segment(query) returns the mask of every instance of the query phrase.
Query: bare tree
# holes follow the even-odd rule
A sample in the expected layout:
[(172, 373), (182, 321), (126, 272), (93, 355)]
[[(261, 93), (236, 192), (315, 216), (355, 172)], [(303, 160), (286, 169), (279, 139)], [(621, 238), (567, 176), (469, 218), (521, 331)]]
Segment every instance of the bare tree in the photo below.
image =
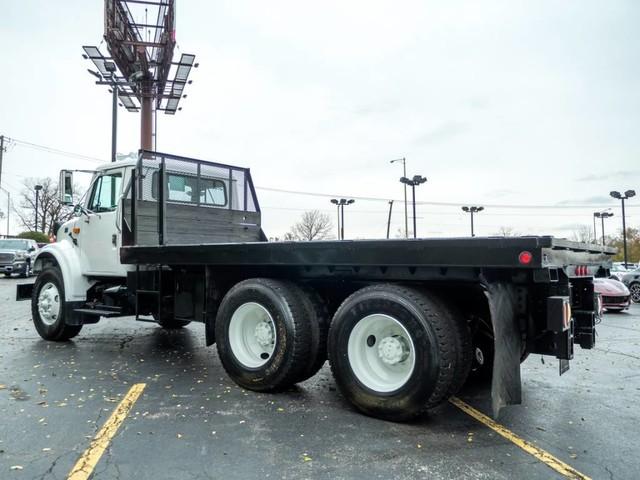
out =
[(399, 239), (409, 238), (413, 238), (413, 230), (411, 227), (408, 231), (408, 237), (405, 237), (405, 232), (404, 228), (400, 227), (398, 227), (394, 235), (394, 238)]
[(593, 232), (593, 228), (587, 225), (577, 225), (571, 236), (571, 240), (583, 243), (597, 243), (594, 237)]
[[(23, 181), (23, 189), (19, 198), (19, 205), (13, 208), (17, 215), (20, 222), (27, 230), (32, 231), (37, 230), (49, 235), (53, 232), (53, 225), (57, 222), (62, 222), (68, 219), (72, 213), (72, 209), (59, 201), (57, 182), (53, 181), (49, 176), (44, 178), (28, 178)], [(35, 210), (36, 198), (35, 185), (43, 186), (38, 195), (38, 219), (35, 218), (36, 214)], [(74, 201), (77, 201), (78, 195), (74, 193)]]
[(312, 210), (303, 212), (301, 220), (291, 227), (291, 231), (284, 235), (284, 240), (300, 240), (304, 241), (321, 240), (331, 238), (331, 232), (333, 225), (328, 214), (322, 213), (317, 210)]
[(507, 227), (503, 226), (499, 228), (498, 232), (493, 235), (497, 236), (510, 237), (520, 236), (521, 234), (513, 229), (512, 227)]

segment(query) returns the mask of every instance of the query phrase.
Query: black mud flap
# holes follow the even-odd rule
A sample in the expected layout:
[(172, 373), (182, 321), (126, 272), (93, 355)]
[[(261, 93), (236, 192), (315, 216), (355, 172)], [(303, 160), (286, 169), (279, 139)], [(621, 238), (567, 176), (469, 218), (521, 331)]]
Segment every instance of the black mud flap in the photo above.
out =
[(18, 284), (16, 292), (16, 300), (19, 301), (26, 300), (30, 300), (32, 296), (34, 286), (33, 282), (28, 284)]
[(516, 312), (516, 296), (515, 289), (512, 285), (499, 283), (490, 283), (485, 285), (490, 310), (495, 342), (495, 346), (491, 392), (492, 398), (492, 408), (494, 418), (498, 418), (500, 411), (504, 406), (517, 404), (521, 404), (521, 380), (520, 371), (521, 349), (521, 339)]

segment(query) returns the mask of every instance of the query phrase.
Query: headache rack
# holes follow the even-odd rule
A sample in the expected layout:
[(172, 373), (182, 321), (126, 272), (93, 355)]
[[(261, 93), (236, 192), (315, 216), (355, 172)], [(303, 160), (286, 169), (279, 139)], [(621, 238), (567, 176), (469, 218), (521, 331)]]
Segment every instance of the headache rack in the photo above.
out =
[(252, 242), (266, 240), (260, 224), (261, 218), (260, 209), (249, 169), (234, 166), (151, 151), (140, 150), (138, 161), (124, 193), (122, 217), (122, 246), (145, 246), (240, 242)]

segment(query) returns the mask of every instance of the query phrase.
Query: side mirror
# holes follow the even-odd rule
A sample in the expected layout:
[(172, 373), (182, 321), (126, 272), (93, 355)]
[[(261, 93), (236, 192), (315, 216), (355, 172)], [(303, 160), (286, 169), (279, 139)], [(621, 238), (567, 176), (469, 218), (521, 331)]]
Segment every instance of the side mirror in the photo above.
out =
[(60, 173), (60, 177), (58, 189), (59, 189), (59, 200), (62, 204), (67, 205), (73, 205), (73, 172), (68, 170), (62, 170)]
[(28, 248), (28, 252), (33, 252), (37, 249), (36, 248), (32, 246)]

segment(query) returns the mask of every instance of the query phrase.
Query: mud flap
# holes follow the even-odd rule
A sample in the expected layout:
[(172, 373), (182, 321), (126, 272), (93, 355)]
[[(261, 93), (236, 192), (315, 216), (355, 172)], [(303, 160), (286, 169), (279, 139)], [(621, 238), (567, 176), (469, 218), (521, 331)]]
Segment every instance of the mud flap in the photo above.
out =
[(516, 296), (515, 289), (512, 285), (499, 283), (487, 283), (485, 291), (489, 304), (494, 334), (495, 344), (491, 391), (493, 416), (497, 418), (503, 406), (521, 404), (521, 380), (520, 371), (521, 349), (521, 339), (516, 312)]
[(33, 282), (29, 284), (18, 284), (16, 292), (16, 301), (29, 300), (31, 299), (34, 285)]

